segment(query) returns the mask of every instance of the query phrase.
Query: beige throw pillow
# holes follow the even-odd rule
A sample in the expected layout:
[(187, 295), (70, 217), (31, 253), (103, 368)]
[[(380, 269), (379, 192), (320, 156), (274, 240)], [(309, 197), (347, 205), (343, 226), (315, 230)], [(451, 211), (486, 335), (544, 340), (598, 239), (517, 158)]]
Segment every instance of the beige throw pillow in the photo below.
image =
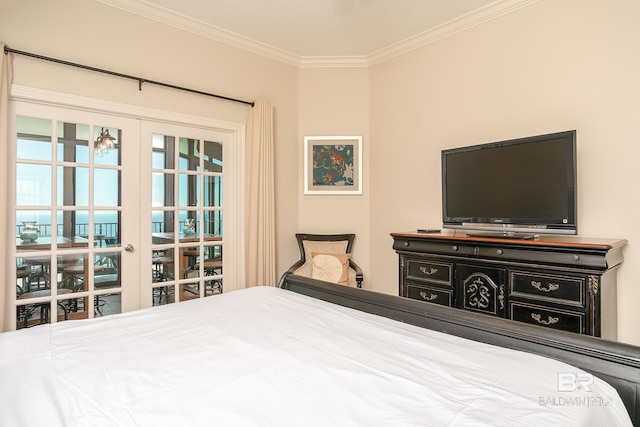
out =
[(312, 253), (345, 254), (348, 244), (348, 240), (332, 241), (322, 241), (304, 240), (303, 245), (305, 256), (305, 262), (301, 267), (297, 269), (295, 273), (307, 277), (311, 277), (312, 271)]
[(311, 277), (315, 279), (325, 281), (342, 284), (348, 284), (349, 274), (349, 261), (351, 257), (351, 254), (319, 253), (314, 252), (312, 255), (312, 268)]

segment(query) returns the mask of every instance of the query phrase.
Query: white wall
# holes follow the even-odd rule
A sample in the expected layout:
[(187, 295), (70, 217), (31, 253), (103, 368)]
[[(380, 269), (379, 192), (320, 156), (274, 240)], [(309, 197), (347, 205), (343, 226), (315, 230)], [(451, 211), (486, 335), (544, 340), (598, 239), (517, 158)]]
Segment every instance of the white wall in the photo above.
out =
[(576, 0), (542, 0), (531, 5), (371, 68), (370, 166), (373, 171), (393, 170), (393, 173), (371, 174), (371, 254), (369, 276), (373, 278), (374, 289), (390, 293), (397, 293), (397, 258), (391, 248), (390, 232), (441, 226), (440, 149), (565, 130), (576, 129), (578, 138), (578, 233), (585, 237), (627, 238), (629, 242), (624, 251), (625, 261), (618, 273), (619, 306), (619, 340), (640, 344), (636, 301), (640, 300), (640, 288), (635, 278), (640, 276), (640, 224), (635, 215), (640, 209), (640, 195), (636, 187), (640, 179), (640, 54), (640, 2), (633, 0), (607, 2)]

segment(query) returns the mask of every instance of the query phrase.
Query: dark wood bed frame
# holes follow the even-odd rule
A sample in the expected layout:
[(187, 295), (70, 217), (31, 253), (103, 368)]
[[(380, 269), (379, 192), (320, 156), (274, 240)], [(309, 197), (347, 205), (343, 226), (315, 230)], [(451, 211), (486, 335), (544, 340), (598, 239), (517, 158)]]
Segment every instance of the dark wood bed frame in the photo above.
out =
[(422, 302), (385, 294), (320, 281), (292, 274), (288, 272), (281, 277), (279, 287), (315, 298), (421, 327), (494, 345), (537, 354), (561, 361), (582, 369), (608, 382), (617, 390), (629, 413), (634, 426), (640, 427), (640, 349), (633, 346), (583, 335), (549, 329), (485, 315)]

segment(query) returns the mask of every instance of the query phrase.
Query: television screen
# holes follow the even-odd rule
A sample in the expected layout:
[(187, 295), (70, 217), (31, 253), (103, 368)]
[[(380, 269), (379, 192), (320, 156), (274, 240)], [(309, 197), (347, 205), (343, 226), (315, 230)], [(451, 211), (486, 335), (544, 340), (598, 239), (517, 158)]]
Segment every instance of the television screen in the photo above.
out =
[(452, 149), (442, 151), (443, 224), (444, 228), (463, 228), (510, 232), (538, 232), (572, 234), (577, 233), (576, 214), (576, 170), (575, 153), (576, 131), (556, 133)]

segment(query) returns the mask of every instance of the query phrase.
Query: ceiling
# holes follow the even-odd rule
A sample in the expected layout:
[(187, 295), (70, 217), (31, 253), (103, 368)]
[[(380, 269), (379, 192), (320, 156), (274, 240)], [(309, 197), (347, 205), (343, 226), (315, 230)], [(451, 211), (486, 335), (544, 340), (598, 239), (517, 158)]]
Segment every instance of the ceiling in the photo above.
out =
[(361, 59), (384, 55), (451, 34), (524, 6), (538, 0), (272, 0), (97, 0), (104, 3), (225, 42), (291, 62), (314, 60)]

